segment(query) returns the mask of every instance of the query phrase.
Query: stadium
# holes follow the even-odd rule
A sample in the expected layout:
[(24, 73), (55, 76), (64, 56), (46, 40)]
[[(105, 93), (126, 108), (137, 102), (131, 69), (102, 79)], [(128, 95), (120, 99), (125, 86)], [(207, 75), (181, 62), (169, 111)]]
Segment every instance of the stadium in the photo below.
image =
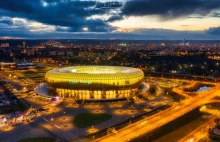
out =
[(48, 82), (48, 87), (54, 89), (59, 96), (75, 98), (77, 100), (95, 100), (116, 99), (121, 99), (125, 98), (130, 97), (137, 94), (138, 90), (142, 83), (144, 78), (144, 74), (141, 70), (134, 68), (129, 67), (113, 66), (74, 66), (68, 67), (58, 68), (47, 72), (45, 77), (47, 84)]

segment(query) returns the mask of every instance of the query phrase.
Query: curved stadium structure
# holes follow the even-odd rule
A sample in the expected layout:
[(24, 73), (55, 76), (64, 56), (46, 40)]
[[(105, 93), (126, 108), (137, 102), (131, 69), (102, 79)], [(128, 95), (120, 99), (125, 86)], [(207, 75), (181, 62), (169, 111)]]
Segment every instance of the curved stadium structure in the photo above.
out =
[(111, 99), (120, 99), (128, 97), (135, 95), (142, 82), (144, 78), (144, 74), (141, 70), (134, 68), (129, 67), (113, 66), (73, 66), (71, 67), (58, 68), (47, 72), (45, 77), (47, 82), (50, 87), (55, 89), (59, 96), (66, 97), (72, 97), (78, 100), (88, 100), (92, 99), (96, 100)]

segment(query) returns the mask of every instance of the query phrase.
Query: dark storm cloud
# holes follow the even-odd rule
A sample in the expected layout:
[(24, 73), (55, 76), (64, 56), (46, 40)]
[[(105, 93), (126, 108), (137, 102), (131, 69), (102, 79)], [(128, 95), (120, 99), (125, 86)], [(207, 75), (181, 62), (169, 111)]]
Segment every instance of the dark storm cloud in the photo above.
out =
[(0, 32), (1, 30), (0, 35), (0, 37), (4, 36), (17, 37), (24, 37), (28, 38), (27, 37), (31, 38), (33, 36), (26, 27), (18, 27), (12, 28), (8, 27), (2, 28), (0, 26)]
[(111, 22), (118, 21), (123, 19), (123, 17), (118, 15), (113, 15), (115, 16), (111, 16), (108, 20), (107, 18), (107, 22)]
[(8, 18), (5, 18), (1, 19), (0, 17), (0, 24), (7, 24), (5, 25), (12, 26), (14, 24), (12, 19)]
[(214, 12), (214, 14), (213, 12), (211, 16), (213, 17), (220, 18), (220, 13), (216, 12)]
[(170, 19), (188, 16), (188, 15), (195, 14), (201, 15), (203, 16), (209, 14), (212, 10), (220, 8), (220, 1), (218, 0), (131, 0), (127, 2), (126, 2), (123, 7), (122, 12), (123, 15), (132, 16), (138, 16), (153, 15), (157, 15), (161, 17), (163, 19)]
[[(86, 29), (88, 26), (88, 31), (83, 31), (83, 28), (85, 27), (70, 27), (64, 28), (60, 27), (56, 27), (56, 31), (59, 32), (92, 32), (96, 31), (103, 32), (110, 32), (114, 30), (116, 30), (116, 29), (115, 27), (107, 26), (99, 26), (102, 24), (96, 24), (96, 26), (92, 26), (93, 25), (93, 22), (88, 22), (90, 23), (87, 23)], [(101, 23), (104, 22), (100, 20), (99, 22), (98, 21), (97, 19), (94, 23), (97, 23), (101, 22)], [(90, 26), (88, 25), (92, 25)]]
[[(88, 27), (91, 30), (93, 30), (97, 32), (102, 32), (110, 26), (103, 20), (99, 19), (87, 19), (87, 17), (94, 15), (105, 14), (103, 13), (107, 12), (101, 9), (97, 10), (98, 9), (93, 8), (95, 4), (95, 1), (81, 1), (77, 0), (73, 1), (69, 0), (63, 0), (59, 1), (55, 0), (9, 0), (2, 2), (0, 4), (0, 15), (4, 14), (5, 16), (14, 17), (27, 18), (25, 19), (37, 21), (42, 23), (51, 25), (60, 26), (71, 27), (72, 30), (78, 31), (84, 27)], [(100, 28), (95, 28), (98, 27)]]
[(201, 16), (190, 16), (186, 18), (200, 19), (203, 19), (205, 17)]
[(212, 35), (220, 35), (220, 27), (212, 27), (210, 28), (205, 32)]

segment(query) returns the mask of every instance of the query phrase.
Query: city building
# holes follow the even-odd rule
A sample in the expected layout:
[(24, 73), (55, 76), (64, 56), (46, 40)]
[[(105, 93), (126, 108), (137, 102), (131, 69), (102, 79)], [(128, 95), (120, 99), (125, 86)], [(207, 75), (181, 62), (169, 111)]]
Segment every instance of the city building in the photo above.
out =
[(4, 43), (0, 44), (1, 49), (2, 48), (6, 48), (9, 47), (9, 43)]
[(23, 41), (23, 48), (26, 48), (26, 43), (27, 42)]
[(2, 86), (0, 86), (0, 94), (3, 94), (4, 92), (4, 90)]
[(16, 69), (22, 69), (20, 70), (27, 69), (33, 69), (39, 67), (37, 65), (33, 63), (27, 63), (29, 62), (25, 63), (27, 62), (23, 63), (16, 63)]

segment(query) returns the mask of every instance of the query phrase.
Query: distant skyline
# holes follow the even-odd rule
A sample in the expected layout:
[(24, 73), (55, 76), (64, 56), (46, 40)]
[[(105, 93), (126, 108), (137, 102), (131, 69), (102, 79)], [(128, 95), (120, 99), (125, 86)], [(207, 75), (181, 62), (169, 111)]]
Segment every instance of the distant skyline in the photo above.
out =
[[(95, 9), (96, 0), (8, 0), (0, 3), (0, 38), (9, 39), (17, 39), (21, 38), (28, 39), (66, 39), (64, 38), (73, 39), (83, 38), (96, 39), (137, 39), (176, 40), (180, 39), (199, 40), (216, 40), (220, 39), (220, 0), (118, 0), (123, 2), (123, 7), (116, 9)], [(116, 0), (98, 0), (101, 2), (107, 2), (114, 1)]]

